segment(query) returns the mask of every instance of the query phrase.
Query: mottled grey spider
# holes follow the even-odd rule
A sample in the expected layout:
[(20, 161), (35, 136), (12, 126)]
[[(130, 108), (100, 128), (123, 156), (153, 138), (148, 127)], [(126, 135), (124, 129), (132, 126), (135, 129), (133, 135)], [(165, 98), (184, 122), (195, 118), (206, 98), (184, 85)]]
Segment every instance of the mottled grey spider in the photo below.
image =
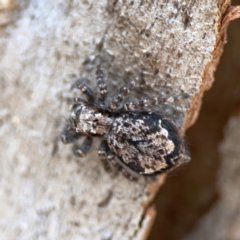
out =
[(123, 87), (115, 98), (107, 105), (105, 101), (108, 92), (101, 67), (97, 65), (96, 78), (99, 96), (96, 98), (90, 87), (82, 80), (76, 81), (76, 87), (86, 96), (87, 100), (78, 97), (74, 99), (71, 115), (61, 135), (62, 143), (71, 143), (83, 136), (87, 136), (81, 146), (74, 145), (74, 154), (81, 157), (85, 156), (90, 149), (93, 137), (101, 137), (101, 143), (98, 154), (106, 170), (111, 170), (111, 165), (115, 167), (131, 180), (135, 179), (133, 172), (142, 175), (149, 176), (165, 172), (173, 169), (187, 161), (185, 157), (185, 145), (184, 140), (179, 131), (172, 121), (160, 114), (150, 111), (139, 111), (140, 108), (167, 102), (172, 102), (175, 98), (152, 98), (123, 104), (123, 100), (135, 85), (135, 81), (132, 81)]

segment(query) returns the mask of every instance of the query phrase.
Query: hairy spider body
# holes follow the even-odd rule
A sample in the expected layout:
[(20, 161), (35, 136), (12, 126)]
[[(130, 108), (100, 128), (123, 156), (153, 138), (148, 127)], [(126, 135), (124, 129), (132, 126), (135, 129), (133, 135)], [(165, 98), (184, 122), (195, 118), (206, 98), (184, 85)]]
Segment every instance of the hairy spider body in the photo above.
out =
[(107, 140), (109, 148), (113, 152), (130, 168), (137, 173), (146, 175), (159, 173), (163, 172), (179, 163), (179, 159), (183, 157), (182, 148), (183, 144), (176, 127), (167, 119), (158, 114), (150, 112), (141, 112), (139, 113), (132, 113), (122, 114), (116, 118), (112, 125), (108, 134)]
[[(98, 66), (97, 73), (97, 80), (100, 96), (96, 99), (93, 94), (91, 88), (86, 85), (83, 80), (79, 80), (76, 85), (87, 97), (87, 101), (80, 98), (74, 98), (75, 103), (73, 104), (71, 115), (65, 128), (61, 135), (63, 143), (70, 143), (75, 141), (85, 134), (86, 138), (81, 146), (74, 145), (74, 151), (77, 156), (85, 156), (91, 145), (92, 138), (96, 136), (101, 137), (101, 145), (98, 152), (100, 158), (106, 170), (110, 170), (112, 165), (122, 171), (125, 176), (131, 179), (135, 178), (128, 172), (128, 167), (135, 173), (143, 175), (152, 175), (164, 172), (173, 169), (178, 166), (187, 161), (184, 157), (185, 153), (185, 146), (184, 141), (176, 126), (167, 118), (159, 114), (149, 111), (142, 111), (134, 112), (133, 110), (140, 108), (165, 102), (172, 102), (174, 98), (157, 98), (141, 100), (136, 102), (131, 102), (123, 105), (122, 102), (126, 96), (135, 84), (134, 80), (124, 87), (116, 98), (107, 106), (104, 101), (107, 93), (107, 89), (100, 66)], [(114, 157), (117, 156), (119, 160)]]

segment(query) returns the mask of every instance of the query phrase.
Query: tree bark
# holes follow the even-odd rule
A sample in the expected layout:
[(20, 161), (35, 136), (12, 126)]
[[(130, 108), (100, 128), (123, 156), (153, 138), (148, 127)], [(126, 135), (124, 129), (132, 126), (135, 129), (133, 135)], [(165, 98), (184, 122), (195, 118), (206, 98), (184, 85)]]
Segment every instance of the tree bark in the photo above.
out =
[[(120, 174), (106, 173), (97, 158), (98, 141), (94, 142), (91, 152), (83, 159), (78, 159), (73, 156), (70, 146), (66, 147), (59, 142), (59, 135), (64, 124), (64, 119), (69, 113), (69, 104), (67, 100), (78, 93), (71, 90), (72, 83), (80, 77), (86, 78), (90, 86), (94, 87), (96, 65), (100, 60), (108, 85), (111, 98), (119, 87), (130, 79), (139, 78), (136, 89), (129, 98), (139, 98), (159, 96), (168, 96), (179, 97), (175, 103), (156, 107), (156, 110), (172, 119), (183, 133), (196, 120), (204, 91), (210, 87), (213, 81), (213, 75), (225, 42), (225, 29), (230, 18), (229, 1), (110, 1), (43, 1), (16, 2), (13, 6), (11, 1), (3, 7), (4, 14), (8, 13), (9, 21), (0, 17), (1, 30), (0, 34), (0, 79), (1, 89), (0, 132), (1, 182), (0, 239), (7, 239), (132, 239), (146, 239), (155, 215), (154, 207), (150, 204), (159, 187), (164, 183), (166, 175), (160, 175), (155, 182), (149, 183), (142, 179), (138, 182), (130, 182)], [(189, 99), (181, 97), (187, 94)]]

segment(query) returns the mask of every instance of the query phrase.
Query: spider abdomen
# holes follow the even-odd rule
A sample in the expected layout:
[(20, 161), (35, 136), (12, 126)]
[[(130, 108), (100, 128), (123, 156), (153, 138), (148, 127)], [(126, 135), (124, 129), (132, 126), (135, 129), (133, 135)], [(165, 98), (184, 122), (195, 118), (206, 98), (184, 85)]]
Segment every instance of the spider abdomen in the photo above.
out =
[(117, 155), (122, 162), (134, 171), (144, 175), (151, 175), (156, 173), (160, 173), (179, 165), (184, 161), (183, 157), (184, 153), (182, 151), (184, 143), (180, 134), (174, 124), (168, 119), (156, 113), (148, 112), (142, 112), (138, 113), (131, 112), (129, 113), (123, 113), (116, 117), (108, 134), (107, 140), (109, 149)]

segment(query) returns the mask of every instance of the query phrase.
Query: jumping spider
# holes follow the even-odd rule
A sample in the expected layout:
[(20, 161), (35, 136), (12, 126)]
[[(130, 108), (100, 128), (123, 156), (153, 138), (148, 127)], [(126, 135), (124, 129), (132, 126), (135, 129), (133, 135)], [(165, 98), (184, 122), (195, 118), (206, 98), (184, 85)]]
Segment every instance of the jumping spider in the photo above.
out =
[(141, 175), (150, 176), (165, 172), (171, 170), (188, 161), (185, 157), (185, 146), (183, 138), (174, 123), (164, 116), (150, 111), (139, 111), (141, 108), (162, 103), (174, 101), (173, 97), (165, 98), (152, 98), (123, 104), (123, 100), (135, 85), (135, 81), (132, 81), (121, 89), (118, 95), (108, 105), (105, 101), (108, 92), (101, 67), (98, 64), (96, 74), (96, 80), (98, 88), (99, 96), (96, 98), (90, 87), (82, 80), (77, 81), (76, 86), (86, 96), (87, 100), (78, 97), (74, 99), (74, 103), (72, 107), (71, 115), (61, 135), (62, 143), (72, 143), (84, 135), (86, 137), (82, 145), (74, 148), (74, 154), (81, 157), (86, 155), (91, 145), (93, 137), (101, 137), (101, 144), (98, 153), (100, 159), (106, 170), (110, 170), (112, 165), (124, 174), (128, 178), (133, 180), (136, 173)]

